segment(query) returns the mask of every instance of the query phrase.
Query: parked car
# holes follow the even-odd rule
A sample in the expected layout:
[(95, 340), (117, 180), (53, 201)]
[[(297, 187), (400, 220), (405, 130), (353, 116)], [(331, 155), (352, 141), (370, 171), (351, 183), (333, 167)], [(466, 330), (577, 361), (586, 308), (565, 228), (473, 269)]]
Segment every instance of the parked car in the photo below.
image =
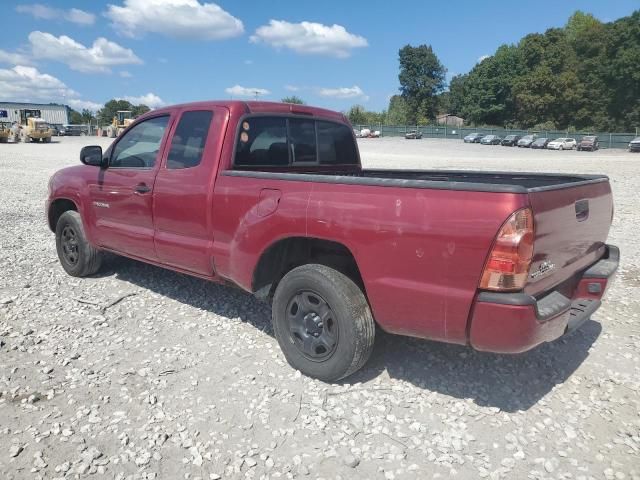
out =
[(361, 131), (358, 129), (353, 129), (354, 136), (357, 138), (362, 138)]
[(531, 143), (530, 148), (535, 149), (545, 149), (550, 141), (550, 139), (545, 137), (540, 137), (535, 140)]
[(528, 135), (524, 136), (517, 142), (517, 146), (520, 147), (529, 148), (531, 145), (538, 137), (536, 134), (531, 134), (533, 135)]
[(484, 136), (481, 140), (480, 143), (484, 145), (499, 145), (502, 139), (499, 136), (495, 135), (486, 135), (488, 136)]
[(67, 136), (85, 136), (89, 134), (89, 129), (87, 125), (64, 125), (62, 131), (62, 135)]
[(516, 135), (510, 134), (512, 135), (507, 135), (501, 142), (502, 147), (503, 146), (508, 146), (512, 147), (516, 145), (517, 143), (522, 137), (521, 135)]
[(589, 151), (594, 151), (598, 150), (599, 146), (599, 141), (597, 136), (585, 136), (580, 141), (577, 146), (577, 150), (580, 151), (588, 150)]
[(423, 134), (419, 131), (414, 130), (407, 132), (405, 135), (405, 139), (421, 139)]
[(637, 137), (631, 141), (628, 146), (628, 150), (631, 152), (640, 152), (640, 137)]
[[(331, 383), (354, 373), (365, 364), (373, 348), (376, 326), (387, 332), (471, 346), (478, 350), (505, 353), (523, 352), (581, 327), (597, 309), (620, 260), (618, 248), (605, 244), (612, 220), (613, 202), (609, 179), (603, 175), (504, 173), (472, 171), (363, 170), (351, 126), (343, 114), (313, 107), (266, 102), (212, 101), (158, 108), (139, 117), (103, 152), (101, 146), (85, 146), (80, 153), (81, 164), (60, 170), (49, 180), (46, 212), (62, 268), (74, 278), (96, 274), (107, 251), (211, 281), (234, 285), (271, 303), (273, 330), (288, 363), (305, 374)], [(99, 276), (83, 287), (100, 291)]]
[(576, 140), (573, 138), (566, 138), (558, 138), (549, 142), (547, 146), (548, 149), (557, 150), (571, 150), (575, 148), (577, 144)]
[(479, 133), (472, 133), (464, 137), (464, 142), (467, 143), (480, 143), (481, 139), (485, 136)]
[(49, 126), (52, 130), (53, 131), (53, 135), (58, 136), (64, 135), (63, 134), (63, 125), (59, 124), (50, 124)]

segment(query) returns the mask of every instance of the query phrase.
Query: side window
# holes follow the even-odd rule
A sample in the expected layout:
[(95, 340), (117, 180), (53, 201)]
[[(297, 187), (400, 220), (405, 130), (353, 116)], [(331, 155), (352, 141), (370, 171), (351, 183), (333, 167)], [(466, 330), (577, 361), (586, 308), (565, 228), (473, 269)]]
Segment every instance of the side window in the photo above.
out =
[(173, 136), (167, 162), (167, 169), (180, 169), (196, 167), (200, 164), (208, 133), (213, 114), (211, 111), (191, 111), (183, 113)]
[(291, 118), (289, 121), (289, 139), (293, 163), (316, 163), (316, 141), (315, 120), (295, 119)]
[(150, 168), (154, 166), (156, 161), (161, 142), (169, 119), (169, 115), (152, 118), (142, 122), (134, 126), (131, 130), (127, 131), (114, 147), (109, 164), (110, 167), (119, 168)]
[(235, 160), (235, 166), (274, 166), (289, 165), (289, 155), (287, 143), (287, 130), (286, 119), (282, 117), (254, 117), (243, 120), (237, 142)]
[(320, 164), (333, 164), (350, 165), (359, 163), (355, 143), (351, 129), (344, 125), (329, 122), (317, 121), (318, 152)]

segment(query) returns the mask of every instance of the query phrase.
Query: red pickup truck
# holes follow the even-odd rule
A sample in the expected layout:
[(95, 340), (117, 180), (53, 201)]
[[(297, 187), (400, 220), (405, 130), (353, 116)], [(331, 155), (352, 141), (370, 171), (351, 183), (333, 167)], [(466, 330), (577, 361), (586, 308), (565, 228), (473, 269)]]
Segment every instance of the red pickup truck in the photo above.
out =
[(619, 261), (619, 249), (606, 243), (613, 214), (612, 194), (607, 176), (461, 171), (362, 170), (353, 130), (342, 114), (307, 106), (262, 102), (221, 101), (186, 104), (154, 110), (137, 119), (103, 154), (100, 146), (85, 146), (80, 154), (81, 165), (60, 170), (50, 179), (47, 215), (62, 266), (72, 276), (89, 276), (99, 269), (103, 250), (206, 279), (235, 285), (272, 303), (274, 333), (289, 363), (305, 374), (331, 382), (349, 375), (365, 365), (373, 347), (376, 325), (388, 332), (465, 345), (487, 352), (518, 353), (555, 339), (583, 324), (597, 308)]

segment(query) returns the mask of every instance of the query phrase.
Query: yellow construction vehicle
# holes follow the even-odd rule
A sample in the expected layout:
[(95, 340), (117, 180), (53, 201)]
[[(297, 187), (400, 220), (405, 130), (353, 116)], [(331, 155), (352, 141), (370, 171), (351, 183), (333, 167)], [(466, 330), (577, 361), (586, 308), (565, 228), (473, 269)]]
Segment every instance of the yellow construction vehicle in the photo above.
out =
[(112, 123), (107, 129), (107, 137), (114, 138), (120, 135), (124, 129), (128, 127), (134, 120), (132, 111), (117, 111), (115, 116), (113, 118)]
[(41, 141), (45, 143), (50, 143), (53, 131), (49, 126), (47, 122), (40, 118), (40, 110), (26, 110), (20, 110), (20, 121), (19, 128), (12, 129), (13, 139), (16, 142), (20, 141), (27, 142), (34, 142)]
[(0, 143), (7, 143), (10, 135), (10, 131), (11, 123), (2, 120), (8, 118), (7, 111), (5, 110), (0, 110)]
[(0, 143), (7, 143), (10, 135), (10, 125), (5, 123), (0, 123)]

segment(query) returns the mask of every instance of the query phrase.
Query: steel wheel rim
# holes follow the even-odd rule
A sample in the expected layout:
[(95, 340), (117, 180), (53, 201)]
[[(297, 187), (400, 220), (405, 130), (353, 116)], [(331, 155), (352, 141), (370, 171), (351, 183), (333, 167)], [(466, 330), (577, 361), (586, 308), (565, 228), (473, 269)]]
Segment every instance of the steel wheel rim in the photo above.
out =
[(62, 229), (61, 240), (63, 256), (66, 262), (71, 265), (76, 265), (79, 260), (79, 253), (78, 236), (74, 228), (69, 225), (67, 225)]
[(311, 290), (301, 290), (292, 296), (287, 305), (286, 315), (289, 340), (305, 358), (317, 362), (324, 361), (331, 357), (335, 351), (338, 343), (339, 330), (335, 315), (329, 304), (318, 294)]

